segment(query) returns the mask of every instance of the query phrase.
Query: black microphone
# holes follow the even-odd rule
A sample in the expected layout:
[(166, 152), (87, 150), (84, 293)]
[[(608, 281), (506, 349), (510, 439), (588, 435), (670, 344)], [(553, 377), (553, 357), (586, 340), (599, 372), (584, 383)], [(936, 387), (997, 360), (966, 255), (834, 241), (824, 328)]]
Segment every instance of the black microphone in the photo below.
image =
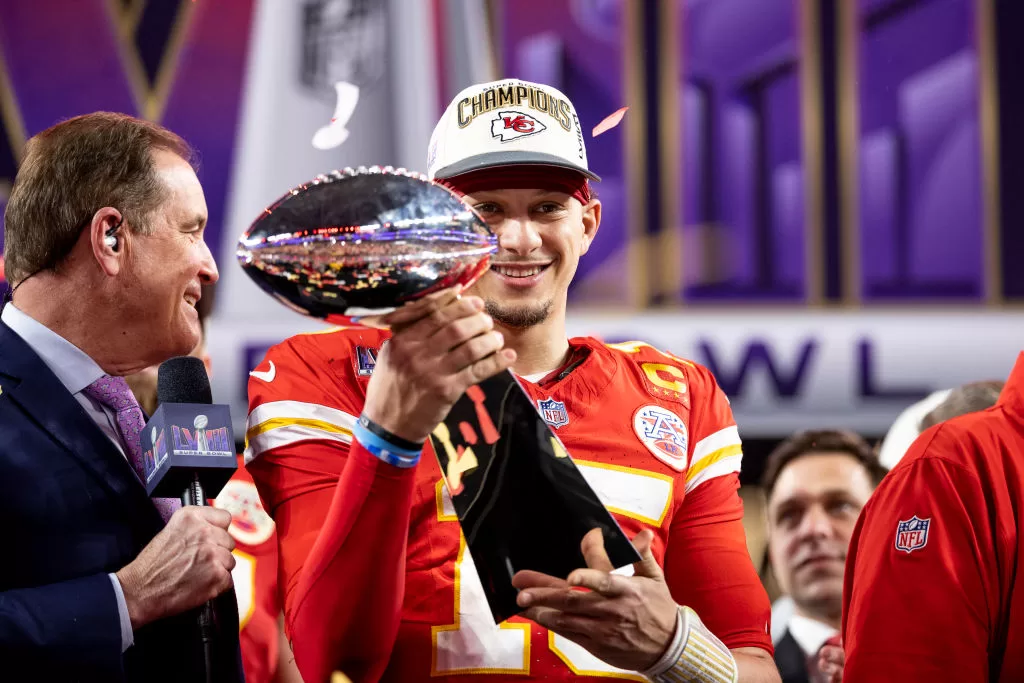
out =
[(228, 405), (213, 405), (210, 385), (203, 361), (193, 357), (176, 357), (163, 362), (158, 369), (158, 408), (143, 429), (142, 448), (144, 453), (147, 491), (151, 497), (181, 498), (184, 505), (206, 505), (206, 498), (215, 498), (237, 469), (237, 459)]
[[(216, 497), (238, 467), (228, 405), (213, 405), (211, 388), (204, 363), (195, 357), (176, 357), (163, 362), (158, 368), (158, 407), (144, 428), (141, 441), (144, 454), (147, 491), (151, 497), (181, 499), (183, 505), (206, 506), (208, 498)], [(208, 600), (200, 609), (198, 618), (207, 683), (235, 680), (237, 673), (237, 606), (233, 591), (227, 591), (230, 600), (220, 600), (224, 624), (220, 630), (225, 646), (218, 648), (218, 621), (213, 602)], [(234, 645), (233, 652), (228, 652), (228, 645)]]

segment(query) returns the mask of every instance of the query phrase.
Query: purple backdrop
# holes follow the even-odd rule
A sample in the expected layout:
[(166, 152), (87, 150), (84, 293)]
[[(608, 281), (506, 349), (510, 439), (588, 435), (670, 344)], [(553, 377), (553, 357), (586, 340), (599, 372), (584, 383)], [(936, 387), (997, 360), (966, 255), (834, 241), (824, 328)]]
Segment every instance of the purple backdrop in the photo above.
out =
[[(12, 92), (1, 95), (13, 98), (28, 137), (66, 118), (100, 109), (143, 115), (132, 89), (134, 72), (145, 96), (153, 89), (161, 61), (168, 58), (170, 80), (166, 103), (156, 118), (196, 147), (201, 161), (199, 176), (205, 191), (209, 214), (206, 242), (212, 246), (220, 245), (232, 166), (253, 5), (253, 0), (146, 3), (134, 29), (124, 34), (118, 32), (128, 5), (115, 6), (105, 0), (50, 0), (46, 3), (0, 0), (0, 46)], [(171, 39), (173, 23), (179, 11), (191, 13), (179, 50), (174, 52)], [(11, 181), (11, 163), (0, 161), (0, 171)], [(0, 130), (0, 137), (9, 138), (13, 131)]]
[(675, 150), (682, 170), (681, 214), (683, 218), (684, 298), (692, 300), (730, 298), (801, 300), (805, 295), (805, 219), (799, 72), (800, 52), (797, 0), (677, 0), (680, 43), (674, 50), (679, 56), (680, 149)]
[[(803, 301), (810, 293), (806, 275), (808, 232), (835, 228), (808, 224), (800, 73), (806, 42), (800, 27), (801, 0), (673, 0), (678, 23), (673, 32), (650, 31), (651, 12), (661, 12), (667, 4), (644, 6), (646, 35), (638, 44), (627, 44), (622, 0), (502, 0), (494, 3), (503, 74), (556, 84), (576, 103), (585, 132), (623, 104), (633, 107), (623, 125), (587, 143), (592, 167), (605, 179), (597, 188), (606, 206), (601, 234), (582, 264), (572, 295), (574, 302), (629, 303), (627, 279), (647, 276), (630, 270), (626, 255), (632, 234), (654, 234), (663, 229), (681, 230), (683, 251), (676, 256), (684, 274), (681, 294), (686, 301)], [(856, 240), (860, 248), (859, 270), (853, 278), (864, 301), (981, 298), (984, 294), (982, 177), (976, 13), (978, 0), (856, 0), (856, 93), (859, 125), (853, 165), (858, 179)], [(102, 0), (50, 0), (45, 7), (20, 0), (0, 0), (0, 45), (13, 104), (27, 136), (72, 115), (102, 108), (141, 114), (132, 81), (142, 84), (142, 96), (152, 90), (179, 8), (192, 13), (179, 51), (169, 55), (173, 65), (166, 103), (156, 118), (198, 146), (210, 213), (209, 244), (220, 244), (235, 142), (253, 0), (146, 3), (137, 23), (123, 32), (123, 9), (133, 5)], [(666, 34), (674, 36), (667, 52), (678, 56), (680, 79), (670, 96), (679, 100), (672, 138), (662, 140), (651, 116), (644, 122), (645, 150), (665, 155), (678, 171), (676, 215), (641, 226), (629, 224), (626, 185), (632, 163), (651, 164), (642, 157), (626, 158), (625, 126), (662, 98), (656, 63)], [(14, 169), (13, 151), (23, 140), (16, 129), (0, 131), (0, 210)], [(644, 81), (628, 84), (624, 51), (637, 51)], [(662, 187), (652, 181), (641, 201), (660, 207)], [(823, 52), (838, 48), (813, 36)], [(633, 90), (642, 94), (639, 102), (627, 101)]]
[(860, 243), (863, 254), (861, 288), (864, 299), (978, 297), (984, 294), (978, 59), (975, 48), (975, 0), (921, 0), (909, 3), (892, 0), (858, 0), (859, 57), (858, 70), (859, 121)]

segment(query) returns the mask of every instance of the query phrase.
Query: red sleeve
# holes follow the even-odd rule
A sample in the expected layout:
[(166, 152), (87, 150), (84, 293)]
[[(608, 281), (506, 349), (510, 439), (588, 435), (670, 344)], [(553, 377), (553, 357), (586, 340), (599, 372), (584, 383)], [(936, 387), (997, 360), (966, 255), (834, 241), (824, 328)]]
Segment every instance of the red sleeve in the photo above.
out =
[(665, 558), (666, 579), (676, 601), (695, 610), (707, 627), (729, 648), (756, 647), (773, 652), (768, 630), (770, 618), (770, 603), (749, 556), (742, 523), (743, 509), (738, 493), (738, 478), (734, 475), (728, 477), (719, 477), (701, 486), (687, 501), (672, 523)]
[[(999, 613), (999, 587), (992, 534), (994, 528), (982, 483), (972, 470), (943, 458), (961, 448), (945, 424), (918, 439), (901, 464), (885, 478), (864, 509), (853, 534), (845, 575), (843, 618), (843, 634), (846, 656), (844, 683), (864, 683), (895, 679), (903, 683), (933, 683), (988, 680), (989, 620)], [(927, 521), (926, 534), (915, 518)], [(900, 536), (900, 524), (911, 522)]]
[(271, 350), (260, 370), (274, 361), (273, 382), (250, 379), (250, 414), (247, 429), (247, 466), (277, 526), (287, 628), (299, 669), (307, 683), (326, 681), (338, 669), (356, 680), (376, 680), (386, 667), (398, 628), (404, 591), (405, 557), (415, 468), (401, 469), (382, 463), (351, 438), (351, 428), (361, 409), (362, 396), (354, 381), (332, 374), (333, 368), (350, 367), (341, 358), (322, 359), (310, 344), (294, 351), (286, 344)]
[(730, 648), (756, 647), (773, 652), (769, 633), (770, 603), (750, 558), (742, 522), (743, 508), (738, 492), (739, 482), (738, 474), (742, 457), (740, 438), (726, 397), (706, 369), (697, 366), (691, 382), (691, 396), (694, 406), (691, 428), (693, 445), (685, 478), (684, 498), (672, 521), (665, 559), (666, 578), (676, 601), (695, 610), (707, 627)]
[(337, 486), (323, 526), (310, 552), (292, 599), (291, 630), (296, 661), (305, 681), (326, 681), (334, 670), (341, 670), (355, 680), (377, 680), (386, 667), (398, 630), (404, 593), (405, 557), (415, 468), (400, 469), (382, 462), (354, 441)]

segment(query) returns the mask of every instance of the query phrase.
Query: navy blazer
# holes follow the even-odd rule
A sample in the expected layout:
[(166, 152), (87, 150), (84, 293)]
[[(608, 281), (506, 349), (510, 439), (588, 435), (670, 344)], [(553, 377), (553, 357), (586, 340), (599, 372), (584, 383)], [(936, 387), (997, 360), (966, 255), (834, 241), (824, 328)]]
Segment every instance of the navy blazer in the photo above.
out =
[[(34, 351), (6, 325), (0, 322), (0, 521), (7, 535), (0, 564), (0, 681), (98, 681), (179, 682), (202, 681), (202, 659), (195, 611), (149, 624), (135, 631), (134, 645), (122, 654), (121, 630), (115, 592), (108, 575), (131, 562), (164, 525), (131, 465)], [(232, 590), (217, 617), (228, 634), (233, 623), (237, 651), (237, 614)]]
[(810, 683), (810, 673), (808, 669), (808, 657), (788, 630), (774, 648), (774, 658), (783, 683)]

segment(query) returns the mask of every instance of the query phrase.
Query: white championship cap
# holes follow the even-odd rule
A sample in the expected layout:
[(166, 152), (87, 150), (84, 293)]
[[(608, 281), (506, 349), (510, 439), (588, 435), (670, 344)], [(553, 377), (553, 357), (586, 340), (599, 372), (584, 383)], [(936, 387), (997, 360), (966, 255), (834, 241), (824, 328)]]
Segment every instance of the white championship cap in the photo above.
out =
[(589, 170), (583, 135), (575, 108), (564, 94), (550, 86), (513, 79), (473, 85), (460, 92), (446, 109), (432, 134), (428, 156), (428, 176), (432, 179), (446, 179), (472, 171), (497, 166), (521, 164), (554, 166), (578, 171), (597, 182), (601, 179)]

